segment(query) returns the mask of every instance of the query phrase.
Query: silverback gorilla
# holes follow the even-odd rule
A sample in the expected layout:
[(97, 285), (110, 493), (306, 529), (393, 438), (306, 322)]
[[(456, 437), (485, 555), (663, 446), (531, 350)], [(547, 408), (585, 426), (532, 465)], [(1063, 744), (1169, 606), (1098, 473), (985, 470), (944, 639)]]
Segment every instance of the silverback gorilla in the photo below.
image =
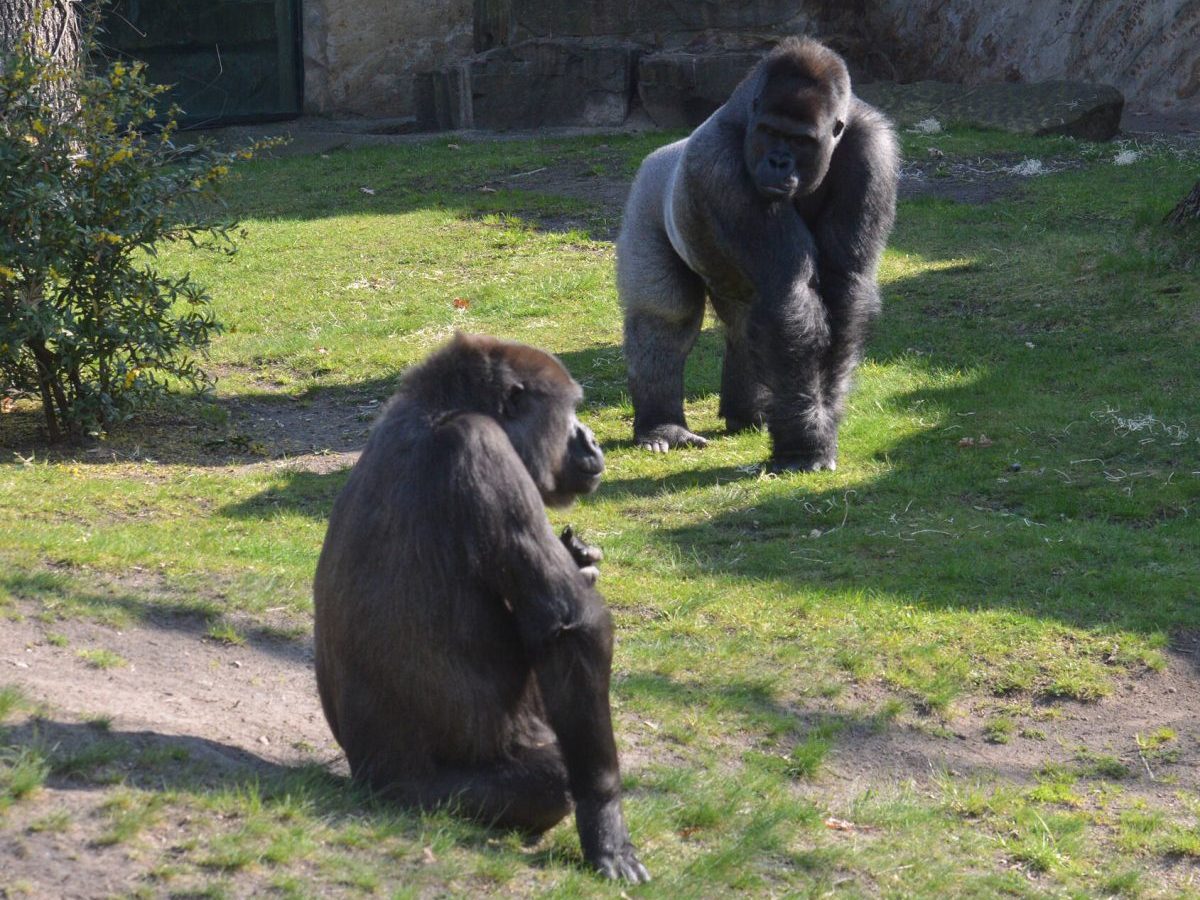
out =
[(706, 292), (726, 330), (719, 412), (731, 431), (765, 423), (772, 441), (773, 470), (836, 468), (838, 428), (852, 372), (859, 361), (868, 323), (880, 307), (875, 271), (894, 220), (898, 155), (893, 129), (881, 114), (852, 95), (847, 68), (839, 55), (811, 38), (792, 38), (785, 40), (748, 74), (726, 103), (687, 138), (652, 153), (641, 166), (632, 186), (617, 247), (617, 280), (625, 315), (625, 347), (637, 445), (660, 452), (677, 445), (704, 446), (706, 440), (688, 430), (683, 409), (683, 366), (701, 327)]
[(379, 420), (332, 511), (314, 585), (316, 674), (323, 710), (356, 780), (405, 805), (426, 809), (446, 805), (486, 823), (537, 834), (551, 827), (574, 809), (584, 857), (604, 875), (636, 882), (650, 880), (631, 843), (621, 807), (620, 779), (608, 700), (613, 632), (609, 612), (592, 586), (599, 553), (568, 532), (558, 539), (551, 530), (543, 504), (563, 506), (596, 488), (604, 468), (603, 455), (591, 432), (574, 414), (583, 392), (556, 358), (531, 347), (487, 337), (461, 335), (409, 372)]

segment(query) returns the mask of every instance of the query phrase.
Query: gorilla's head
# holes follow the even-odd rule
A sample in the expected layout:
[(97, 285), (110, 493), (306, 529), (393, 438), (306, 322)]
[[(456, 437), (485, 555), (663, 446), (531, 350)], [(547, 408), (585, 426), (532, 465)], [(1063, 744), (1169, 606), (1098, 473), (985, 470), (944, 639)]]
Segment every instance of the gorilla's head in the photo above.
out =
[(458, 333), (450, 343), (406, 374), (403, 391), (437, 419), (467, 411), (490, 416), (502, 427), (547, 506), (568, 506), (577, 496), (593, 492), (599, 484), (605, 467), (603, 453), (589, 428), (576, 417), (576, 408), (582, 399), (582, 390), (557, 358), (534, 347), (487, 336)]
[(758, 71), (757, 88), (751, 102), (745, 136), (744, 151), (747, 170), (758, 192), (770, 201), (793, 199), (815, 191), (826, 176), (834, 149), (844, 130), (851, 98), (849, 75), (843, 62), (837, 54), (815, 41), (803, 38), (784, 41), (765, 59)]

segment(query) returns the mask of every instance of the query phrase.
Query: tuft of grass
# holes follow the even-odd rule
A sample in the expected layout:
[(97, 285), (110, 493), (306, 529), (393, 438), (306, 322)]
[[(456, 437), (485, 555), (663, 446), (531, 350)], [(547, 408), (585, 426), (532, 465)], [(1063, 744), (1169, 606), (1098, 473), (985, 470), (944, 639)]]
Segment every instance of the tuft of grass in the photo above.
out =
[(130, 841), (144, 830), (153, 826), (160, 818), (166, 801), (163, 796), (145, 792), (123, 790), (109, 797), (100, 807), (100, 812), (107, 820), (105, 827), (95, 839), (96, 846), (112, 846)]
[(131, 758), (132, 749), (128, 743), (122, 740), (105, 738), (90, 742), (77, 748), (56, 750), (50, 757), (51, 770), (55, 776), (80, 779), (98, 783), (113, 783), (120, 780), (121, 776), (117, 765), (127, 762)]
[(73, 822), (70, 812), (66, 810), (59, 810), (41, 817), (32, 822), (28, 827), (31, 833), (42, 833), (59, 834), (67, 832)]
[(20, 688), (14, 685), (0, 686), (0, 725), (17, 711), (25, 707), (26, 703), (24, 696)]
[(101, 670), (105, 670), (127, 666), (128, 661), (115, 652), (103, 648), (79, 649), (76, 655), (85, 662), (89, 667)]
[(212, 623), (205, 634), (210, 639), (231, 646), (244, 646), (247, 639), (231, 623), (223, 622)]
[(818, 774), (834, 744), (835, 737), (841, 729), (839, 725), (833, 722), (821, 722), (810, 729), (793, 747), (789, 755), (786, 771), (790, 777), (800, 779), (812, 779)]
[(983, 730), (985, 740), (990, 743), (1001, 744), (1009, 743), (1016, 729), (1015, 722), (1008, 716), (996, 716), (985, 723)]
[(1097, 754), (1082, 748), (1076, 754), (1080, 773), (1086, 777), (1101, 778), (1118, 781), (1128, 778), (1131, 774), (1129, 767), (1116, 757), (1110, 754)]
[(31, 747), (0, 749), (0, 813), (15, 802), (28, 797), (43, 785), (50, 771), (50, 767), (44, 755), (38, 749)]

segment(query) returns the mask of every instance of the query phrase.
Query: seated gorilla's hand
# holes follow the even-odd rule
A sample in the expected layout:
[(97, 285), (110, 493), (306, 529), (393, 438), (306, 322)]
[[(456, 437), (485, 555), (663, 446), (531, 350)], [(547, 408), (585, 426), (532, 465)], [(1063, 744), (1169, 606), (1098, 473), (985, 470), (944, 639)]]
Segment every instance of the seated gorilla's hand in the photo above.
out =
[(566, 526), (560, 536), (560, 540), (571, 555), (572, 559), (580, 569), (581, 574), (588, 580), (589, 584), (595, 584), (600, 573), (596, 564), (604, 558), (601, 549), (593, 545), (589, 545), (580, 540), (575, 534), (571, 526)]

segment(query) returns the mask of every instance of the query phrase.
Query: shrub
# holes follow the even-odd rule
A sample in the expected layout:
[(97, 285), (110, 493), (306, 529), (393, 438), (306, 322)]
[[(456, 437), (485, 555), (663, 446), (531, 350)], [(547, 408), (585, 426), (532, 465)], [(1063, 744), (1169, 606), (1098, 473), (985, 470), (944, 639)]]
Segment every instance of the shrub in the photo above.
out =
[[(181, 385), (203, 391), (212, 383), (196, 362), (220, 327), (212, 312), (210, 296), (187, 275), (167, 278), (156, 270), (153, 259), (159, 242), (181, 241), (233, 252), (232, 223), (224, 220), (215, 191), (235, 158), (248, 158), (259, 146), (231, 153), (176, 143), (176, 108), (156, 121), (164, 87), (148, 84), (141, 63), (114, 62), (76, 67), (55, 60), (31, 32), (10, 49), (0, 49), (0, 237), (0, 387), (39, 395), (51, 441), (100, 433)], [(85, 59), (99, 59), (94, 35), (84, 35)]]

